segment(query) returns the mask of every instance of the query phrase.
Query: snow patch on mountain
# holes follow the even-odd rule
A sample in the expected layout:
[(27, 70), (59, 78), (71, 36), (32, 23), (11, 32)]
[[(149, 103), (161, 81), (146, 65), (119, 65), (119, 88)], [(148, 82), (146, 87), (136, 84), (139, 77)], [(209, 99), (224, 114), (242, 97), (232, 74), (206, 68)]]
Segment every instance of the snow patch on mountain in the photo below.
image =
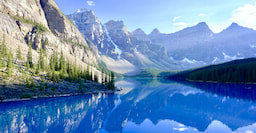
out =
[(202, 63), (202, 61), (198, 61), (194, 59), (192, 60), (187, 59), (189, 58), (183, 58), (185, 59), (181, 60), (181, 62), (186, 63), (193, 64)]
[(89, 11), (87, 8), (81, 8), (83, 9), (79, 9), (74, 13), (83, 13)]
[(118, 54), (118, 59), (120, 59), (121, 58), (122, 50), (118, 48), (118, 47), (113, 41), (109, 35), (109, 33), (105, 25), (103, 23), (102, 26), (106, 34), (109, 41), (114, 45), (115, 49), (115, 50)]
[(212, 63), (216, 63), (220, 60), (219, 59), (218, 57), (214, 57), (214, 58), (212, 62)]
[(224, 60), (231, 60), (242, 59), (244, 57), (239, 57), (235, 55), (236, 56), (230, 56), (228, 55), (224, 52), (222, 52), (223, 56), (224, 56)]

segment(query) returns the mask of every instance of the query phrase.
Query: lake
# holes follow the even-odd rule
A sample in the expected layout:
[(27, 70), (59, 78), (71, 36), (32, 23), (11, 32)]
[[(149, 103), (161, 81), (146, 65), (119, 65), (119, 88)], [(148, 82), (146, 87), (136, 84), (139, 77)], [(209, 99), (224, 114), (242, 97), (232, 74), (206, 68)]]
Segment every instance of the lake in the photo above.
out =
[(134, 79), (130, 78), (116, 81), (116, 86), (124, 89), (120, 92), (109, 94), (99, 93), (68, 97), (64, 97), (41, 99), (27, 101), (4, 103), (0, 103), (0, 132), (52, 132), (56, 133), (63, 132), (84, 132), (88, 133), (95, 132), (105, 133), (110, 132), (162, 132), (160, 133), (169, 132), (195, 133), (204, 132), (208, 133), (223, 132), (228, 133), (234, 132), (251, 133), (256, 132), (256, 89), (255, 85), (238, 85), (226, 84), (198, 83), (184, 82), (180, 83), (162, 80), (144, 79)]

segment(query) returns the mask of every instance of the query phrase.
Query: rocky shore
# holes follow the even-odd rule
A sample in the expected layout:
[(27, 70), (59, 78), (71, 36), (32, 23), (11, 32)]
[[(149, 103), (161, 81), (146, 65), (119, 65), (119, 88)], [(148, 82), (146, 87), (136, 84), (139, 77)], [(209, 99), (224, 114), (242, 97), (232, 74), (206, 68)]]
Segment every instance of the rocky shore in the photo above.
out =
[[(0, 102), (20, 101), (24, 100), (28, 100), (38, 98), (54, 97), (65, 96), (79, 95), (91, 93), (97, 93), (101, 92), (108, 93), (115, 93), (113, 92), (118, 91), (122, 90), (120, 88), (116, 88), (113, 90), (109, 89), (106, 85), (96, 82), (89, 80), (82, 79), (79, 81), (74, 81), (70, 82), (67, 80), (59, 80), (54, 82), (44, 77), (44, 74), (39, 75), (25, 76), (27, 74), (23, 74), (18, 71), (19, 70), (14, 70), (15, 72), (10, 76), (9, 77), (2, 71), (0, 75)], [(26, 78), (29, 77), (29, 79)]]

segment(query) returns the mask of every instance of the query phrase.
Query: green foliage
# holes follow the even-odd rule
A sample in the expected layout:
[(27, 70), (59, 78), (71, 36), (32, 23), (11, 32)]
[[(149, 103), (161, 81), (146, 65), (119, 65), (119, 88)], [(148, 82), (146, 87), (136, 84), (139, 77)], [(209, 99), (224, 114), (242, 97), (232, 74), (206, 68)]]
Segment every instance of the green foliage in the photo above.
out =
[[(0, 57), (0, 68), (2, 68), (3, 67), (2, 60)], [(1, 56), (1, 55), (0, 54), (0, 56)]]
[(186, 78), (190, 80), (205, 81), (225, 82), (244, 83), (255, 83), (256, 81), (256, 58), (248, 58), (250, 59), (237, 60), (217, 65), (213, 65), (193, 70), (179, 73), (175, 75), (171, 76), (171, 78), (178, 78), (182, 79)]
[(144, 69), (138, 74), (134, 76), (137, 77), (153, 77), (155, 78), (163, 71), (157, 68), (146, 68), (148, 69)]
[(5, 34), (3, 34), (3, 39), (2, 43), (0, 47), (0, 51), (1, 55), (0, 58), (3, 59), (7, 57), (8, 55), (7, 46), (6, 48), (5, 39)]
[(49, 32), (49, 31), (46, 27), (41, 24), (37, 23), (35, 23), (33, 28), (32, 33), (38, 33)]
[(0, 101), (3, 101), (5, 98), (6, 97), (0, 96)]
[(33, 68), (33, 64), (32, 55), (32, 46), (30, 42), (29, 47), (29, 49), (27, 55), (27, 60), (26, 65), (27, 63), (27, 68)]
[(77, 46), (86, 48), (87, 51), (91, 51), (91, 50), (88, 46), (88, 45), (77, 42), (75, 42), (70, 39), (64, 41), (66, 41), (66, 42)]
[(77, 89), (82, 90), (82, 81), (80, 77), (79, 80), (79, 88)]
[(20, 46), (18, 46), (16, 58), (19, 60), (23, 60), (22, 54), (21, 51)]
[(27, 76), (26, 78), (26, 87), (29, 88), (30, 88), (29, 78)]
[(33, 25), (33, 30), (32, 31), (33, 33), (38, 32), (40, 33), (45, 32), (49, 32), (49, 31), (45, 26), (41, 24), (31, 20), (32, 19), (27, 19), (22, 17), (10, 15), (12, 18), (23, 23), (29, 24)]
[(56, 90), (56, 88), (55, 83), (51, 89), (51, 90), (55, 92)]
[(48, 82), (45, 82), (45, 88), (48, 89)]
[(13, 52), (9, 51), (8, 58), (7, 70), (8, 76), (11, 76), (13, 67), (14, 67), (13, 58), (12, 53)]
[(110, 90), (114, 90), (115, 89), (114, 80), (114, 73), (112, 71), (110, 76), (111, 78), (107, 85), (107, 86)]
[(95, 73), (94, 77), (94, 81), (96, 82), (100, 81), (98, 79), (98, 77)]
[(40, 72), (42, 69), (43, 71), (46, 70), (45, 60), (44, 55), (45, 57), (45, 51), (41, 48), (40, 50), (38, 62), (37, 66), (37, 70)]
[(43, 84), (44, 83), (40, 83), (39, 89), (40, 91), (44, 91)]
[(30, 93), (25, 93), (20, 97), (23, 98), (33, 98), (32, 94)]
[(2, 59), (2, 67), (6, 67), (6, 63), (5, 59)]
[(30, 83), (31, 81), (30, 88), (35, 88), (35, 86), (34, 82), (32, 78), (30, 78)]
[(7, 83), (4, 79), (3, 83), (4, 81), (4, 87), (8, 86), (7, 85)]

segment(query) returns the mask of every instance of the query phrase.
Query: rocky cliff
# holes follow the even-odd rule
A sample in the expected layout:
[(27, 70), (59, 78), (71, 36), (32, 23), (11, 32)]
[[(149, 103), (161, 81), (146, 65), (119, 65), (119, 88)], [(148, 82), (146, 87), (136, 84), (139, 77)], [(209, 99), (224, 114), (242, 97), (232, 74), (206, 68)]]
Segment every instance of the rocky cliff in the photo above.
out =
[(21, 1), (13, 0), (2, 0), (0, 3), (0, 17), (1, 19), (0, 24), (1, 42), (3, 38), (3, 34), (7, 35), (6, 36), (6, 41), (7, 47), (15, 53), (18, 46), (20, 46), (22, 50), (22, 54), (25, 58), (28, 48), (28, 44), (31, 43), (34, 50), (32, 55), (34, 56), (33, 61), (36, 62), (38, 54), (37, 52), (40, 48), (44, 48), (48, 54), (55, 50), (59, 52), (62, 50), (64, 51), (66, 57), (72, 60), (76, 57), (80, 59), (83, 62), (92, 64), (97, 65), (97, 59), (98, 52), (96, 48), (91, 44), (89, 45), (77, 28), (60, 10), (54, 1), (55, 0), (19, 0)]
[(73, 14), (69, 15), (67, 15), (73, 22), (78, 28), (82, 34), (83, 34), (85, 39), (88, 40), (97, 46), (100, 55), (106, 55), (110, 57), (115, 59), (118, 57), (118, 53), (115, 51), (115, 47), (112, 43), (110, 38), (109, 40), (107, 33), (106, 35), (105, 26), (101, 24), (100, 20), (97, 18), (92, 10), (84, 9), (80, 9), (82, 10), (79, 10)]

